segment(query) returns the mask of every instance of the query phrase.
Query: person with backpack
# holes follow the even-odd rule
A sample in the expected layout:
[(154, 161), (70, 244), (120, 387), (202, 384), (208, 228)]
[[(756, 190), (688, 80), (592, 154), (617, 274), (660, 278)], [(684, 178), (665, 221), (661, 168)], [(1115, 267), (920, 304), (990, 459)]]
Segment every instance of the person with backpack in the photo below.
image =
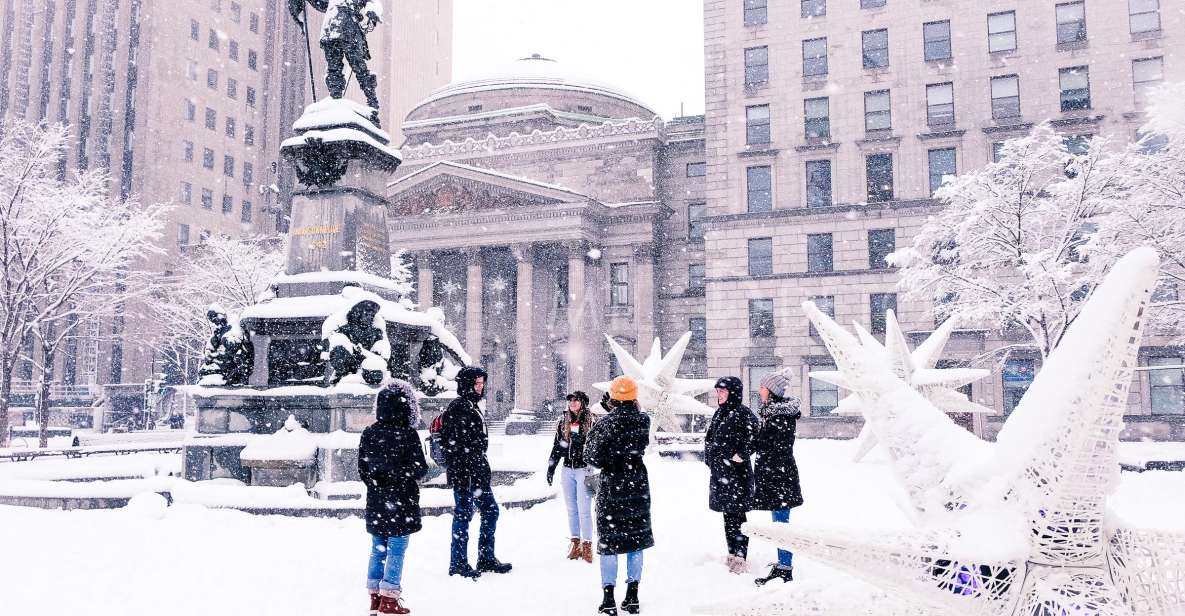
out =
[(614, 594), (617, 577), (619, 555), (626, 555), (626, 574), (627, 590), (620, 609), (629, 614), (640, 614), (639, 587), (643, 563), (643, 550), (654, 546), (651, 519), (651, 499), (647, 469), (642, 458), (649, 443), (650, 418), (641, 411), (637, 401), (638, 384), (629, 376), (619, 376), (610, 383), (610, 412), (592, 425), (584, 449), (585, 462), (600, 470), (600, 485), (596, 502), (597, 551), (600, 556), (600, 568), (603, 597), (597, 613), (615, 616), (619, 613)]
[(587, 563), (592, 563), (592, 512), (591, 493), (587, 485), (591, 470), (584, 459), (585, 440), (593, 424), (593, 417), (588, 407), (590, 398), (582, 391), (575, 391), (567, 395), (567, 409), (559, 420), (550, 455), (546, 477), (548, 485), (552, 485), (556, 468), (562, 460), (561, 483), (568, 514), (568, 523), (570, 534), (570, 543), (567, 556), (569, 560), (583, 559)]
[[(483, 411), (478, 405), (484, 394), (487, 374), (483, 368), (468, 365), (459, 371), (456, 378), (458, 397), (452, 401), (440, 418), (439, 442), (446, 465), (447, 478), (453, 490), (455, 504), (452, 527), (452, 538), (449, 574), (475, 579), (483, 573), (505, 574), (511, 571), (512, 564), (500, 562), (495, 556), (495, 534), (499, 511), (491, 486), (491, 470), (487, 456), (488, 438)], [(468, 559), (469, 525), (476, 507), (480, 512), (481, 520), (476, 567), (470, 567)]]
[(743, 386), (740, 378), (729, 376), (718, 380), (715, 385), (719, 406), (712, 418), (705, 436), (705, 461), (710, 468), (709, 509), (723, 514), (729, 571), (735, 574), (743, 573), (747, 568), (748, 537), (740, 531), (751, 507), (754, 493), (754, 478), (750, 458), (753, 453), (753, 439), (759, 421), (743, 402)]
[(414, 427), (420, 422), (420, 410), (413, 387), (405, 381), (392, 379), (380, 390), (375, 403), (376, 422), (364, 430), (360, 438), (358, 457), (359, 475), (367, 490), (365, 517), (367, 531), (372, 537), (367, 580), (371, 614), (407, 614), (411, 611), (403, 605), (401, 579), (409, 536), (421, 529), (420, 496), (418, 481), (427, 473), (428, 467)]
[[(759, 391), (762, 403), (759, 415), (760, 425), (754, 440), (755, 458), (755, 483), (754, 510), (770, 510), (774, 522), (788, 523), (790, 510), (803, 504), (798, 470), (793, 450), (796, 434), (796, 422), (801, 416), (799, 397), (789, 395), (792, 372), (787, 370), (768, 375), (761, 382)], [(789, 550), (779, 549), (777, 562), (766, 576), (755, 580), (756, 585), (761, 586), (777, 578), (787, 583), (793, 580), (793, 555)]]

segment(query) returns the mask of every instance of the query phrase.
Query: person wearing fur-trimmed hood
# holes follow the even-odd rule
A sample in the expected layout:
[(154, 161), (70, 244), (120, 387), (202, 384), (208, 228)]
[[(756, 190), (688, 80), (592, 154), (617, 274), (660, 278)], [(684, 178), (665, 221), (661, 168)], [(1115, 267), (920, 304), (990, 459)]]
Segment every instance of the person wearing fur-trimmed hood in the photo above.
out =
[[(770, 510), (774, 522), (788, 523), (790, 510), (803, 504), (799, 473), (794, 454), (797, 420), (801, 417), (800, 400), (790, 392), (792, 371), (784, 370), (766, 376), (761, 382), (759, 391), (762, 403), (759, 415), (760, 425), (754, 442), (755, 454), (755, 483), (754, 510)], [(793, 580), (793, 555), (789, 550), (779, 549), (777, 562), (766, 576), (754, 580), (759, 586), (777, 578), (787, 582)]]
[(360, 438), (358, 457), (359, 476), (367, 489), (365, 517), (367, 531), (372, 537), (367, 583), (372, 613), (389, 614), (406, 614), (410, 611), (403, 605), (401, 580), (404, 561), (410, 535), (421, 530), (420, 495), (418, 481), (427, 474), (428, 467), (415, 427), (420, 422), (420, 412), (415, 390), (406, 380), (390, 379), (378, 393), (375, 404), (376, 422), (364, 430)]

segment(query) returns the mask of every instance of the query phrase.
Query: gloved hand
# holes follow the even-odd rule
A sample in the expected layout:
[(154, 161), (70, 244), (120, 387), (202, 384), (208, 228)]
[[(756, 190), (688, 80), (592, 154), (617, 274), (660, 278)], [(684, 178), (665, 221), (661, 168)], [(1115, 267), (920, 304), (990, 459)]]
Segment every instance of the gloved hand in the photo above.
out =
[(611, 411), (611, 398), (609, 392), (605, 392), (600, 400), (600, 404), (603, 409), (607, 412)]
[(555, 468), (556, 467), (550, 466), (547, 471), (546, 476), (547, 485), (551, 486), (553, 483)]

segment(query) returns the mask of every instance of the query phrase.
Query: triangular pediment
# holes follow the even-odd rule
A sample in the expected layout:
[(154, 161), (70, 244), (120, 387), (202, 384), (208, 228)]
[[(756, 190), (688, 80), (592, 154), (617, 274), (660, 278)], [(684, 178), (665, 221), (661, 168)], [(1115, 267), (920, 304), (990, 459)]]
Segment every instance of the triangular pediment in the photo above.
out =
[(397, 216), (432, 215), (470, 212), (567, 203), (581, 203), (589, 201), (589, 197), (562, 187), (472, 166), (449, 162), (438, 162), (399, 179), (388, 185), (389, 214)]

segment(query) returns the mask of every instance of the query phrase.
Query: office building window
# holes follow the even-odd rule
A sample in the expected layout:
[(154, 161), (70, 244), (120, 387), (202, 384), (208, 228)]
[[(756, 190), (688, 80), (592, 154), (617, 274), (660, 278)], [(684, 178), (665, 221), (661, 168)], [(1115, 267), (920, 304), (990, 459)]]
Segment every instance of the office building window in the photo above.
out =
[(192, 204), (192, 183), (182, 181), (181, 184), (179, 199), (182, 204), (188, 205)]
[(705, 264), (699, 263), (693, 263), (688, 265), (688, 289), (692, 291), (702, 291), (704, 288)]
[(768, 338), (775, 336), (774, 307), (773, 298), (749, 299), (749, 317), (750, 337), (755, 338)]
[(804, 100), (804, 129), (806, 139), (821, 139), (830, 137), (829, 97), (821, 97)]
[(759, 166), (746, 168), (747, 211), (752, 212), (767, 212), (772, 210), (772, 179), (771, 168), (767, 166)]
[(897, 295), (894, 293), (872, 293), (870, 297), (871, 332), (875, 334), (884, 334), (886, 331), (886, 312), (889, 310), (897, 311)]
[(190, 100), (186, 100), (186, 119), (189, 121), (194, 121), (196, 118), (196, 106), (194, 102)]
[(237, 128), (236, 125), (236, 120), (232, 117), (225, 117), (225, 132), (226, 136), (231, 137), (235, 137)]
[(687, 163), (686, 168), (686, 177), (702, 177), (706, 176), (706, 162), (693, 162), (691, 163)]
[(803, 65), (803, 77), (815, 77), (826, 76), (829, 70), (828, 61), (828, 54), (827, 37), (807, 40), (802, 41)]
[(952, 58), (951, 34), (949, 19), (944, 21), (930, 22), (923, 24), (924, 48), (924, 57), (926, 61), (933, 61), (946, 60)]
[(824, 234), (807, 234), (807, 272), (829, 272), (834, 271), (833, 254), (833, 238), (831, 233)]
[(255, 88), (251, 86), (247, 86), (246, 91), (246, 104), (250, 107), (254, 108), (256, 105), (256, 92)]
[(1060, 69), (1059, 73), (1061, 108), (1062, 112), (1091, 108), (1091, 100), (1089, 78), (1089, 68), (1085, 66), (1080, 66)]
[[(812, 296), (807, 299), (813, 302), (818, 310), (823, 313), (834, 319), (835, 315), (835, 303), (834, 296)], [(809, 323), (808, 332), (811, 337), (818, 337), (818, 332), (813, 323)]]
[(245, 187), (249, 187), (253, 182), (253, 165), (251, 162), (243, 161), (243, 172), (242, 176), (243, 182)]
[(629, 305), (629, 267), (628, 263), (613, 263), (610, 267), (610, 304), (614, 306), (624, 306)]
[(244, 223), (252, 223), (253, 207), (251, 202), (247, 200), (242, 201), (241, 222)]
[(895, 229), (878, 229), (868, 231), (869, 268), (875, 270), (884, 269), (888, 269), (890, 265), (887, 260), (887, 256), (895, 251)]
[(254, 50), (248, 50), (247, 55), (247, 63), (248, 67), (252, 70), (257, 70), (258, 53)]
[(187, 140), (183, 142), (184, 160), (187, 162), (191, 162), (194, 160), (195, 150), (195, 146), (193, 142)]
[(772, 238), (752, 238), (748, 240), (748, 267), (750, 276), (764, 276), (773, 274), (773, 257)]
[(1083, 0), (1056, 5), (1057, 39), (1057, 44), (1065, 44), (1085, 41), (1087, 37), (1087, 31), (1085, 13), (1085, 4)]
[(1163, 61), (1163, 57), (1147, 58), (1132, 60), (1133, 88), (1138, 93), (1144, 93), (1150, 88), (1159, 84), (1164, 80)]
[(1159, 11), (1159, 0), (1128, 0), (1130, 34), (1136, 34), (1159, 31), (1161, 27)]
[(185, 246), (189, 244), (190, 238), (190, 228), (188, 224), (182, 224), (184, 223), (178, 225), (177, 243), (181, 246)]
[(770, 110), (768, 105), (746, 106), (746, 143), (750, 145), (764, 145), (770, 143)]
[(830, 160), (806, 161), (806, 207), (827, 207), (832, 205), (832, 168)]
[(211, 190), (207, 189), (202, 189), (201, 207), (208, 210), (212, 209), (213, 201), (213, 195)]
[(868, 202), (881, 202), (890, 201), (894, 199), (893, 168), (892, 155), (887, 153), (871, 154), (866, 157), (866, 177)]
[(767, 23), (768, 13), (767, 0), (743, 0), (744, 22), (745, 26), (754, 25), (759, 25)]
[(237, 80), (232, 78), (228, 78), (227, 83), (227, 93), (228, 97), (232, 99), (236, 99), (237, 97), (238, 87)]
[(255, 142), (255, 130), (253, 126), (249, 124), (245, 124), (243, 133), (244, 135), (244, 144), (249, 146), (253, 146)]
[[(817, 417), (828, 416), (839, 406), (839, 388), (835, 385), (818, 379), (808, 378), (810, 402), (810, 417)], [(813, 364), (809, 366), (809, 371), (835, 371), (837, 367), (833, 364)]]
[(216, 120), (217, 116), (215, 110), (210, 108), (205, 108), (205, 127), (210, 130), (216, 130), (217, 121)]
[(1003, 157), (1003, 152), (1004, 142), (992, 142), (991, 147), (991, 160), (993, 163), (997, 163), (1001, 161)]
[(249, 26), (250, 32), (254, 33), (258, 33), (260, 20), (258, 14), (252, 12), (249, 19)]
[(199, 22), (195, 20), (191, 20), (190, 27), (190, 38), (195, 41), (200, 40), (200, 27)]
[(704, 238), (704, 227), (702, 221), (706, 213), (706, 203), (702, 202), (693, 202), (688, 204), (688, 239), (692, 241), (702, 241)]
[(890, 90), (865, 92), (865, 125), (866, 131), (885, 130), (891, 129)]
[(886, 6), (886, 0), (860, 0), (860, 7), (863, 9), (878, 8)]
[(889, 65), (887, 28), (862, 32), (862, 46), (863, 68), (868, 69), (884, 68)]
[(706, 317), (689, 317), (688, 324), (688, 330), (692, 333), (689, 343), (689, 347), (696, 347), (702, 349), (706, 344)]
[(804, 18), (817, 17), (826, 15), (827, 11), (827, 5), (826, 0), (800, 0), (800, 15)]
[(211, 89), (217, 89), (218, 85), (218, 72), (214, 69), (208, 69), (207, 74), (207, 86)]
[(215, 155), (213, 150), (209, 148), (203, 148), (203, 167), (207, 169), (214, 169), (214, 159)]
[(214, 29), (209, 29), (208, 38), (208, 45), (209, 49), (215, 50), (219, 50), (220, 45), (220, 41), (219, 37), (217, 33)]
[(1180, 366), (1185, 365), (1185, 360), (1181, 357), (1154, 357), (1148, 359), (1148, 367), (1162, 366), (1165, 368), (1150, 370), (1148, 374), (1150, 387), (1151, 413), (1155, 415), (1178, 415), (1185, 414), (1185, 370)]
[(1028, 388), (1033, 382), (1036, 370), (1035, 359), (1013, 358), (1005, 361), (1001, 374), (1003, 394), (1003, 410), (1006, 415), (1010, 414), (1015, 408)]
[(230, 177), (234, 177), (235, 167), (235, 160), (233, 156), (229, 155), (224, 155), (224, 167), (223, 172), (225, 176)]
[(233, 198), (229, 195), (223, 195), (222, 200), (222, 214), (229, 214), (233, 212), (234, 206), (234, 202)]
[(769, 78), (768, 55), (768, 47), (762, 46), (760, 47), (748, 48), (744, 50), (745, 73), (745, 85), (750, 86), (760, 85), (767, 82)]
[(991, 96), (992, 118), (997, 119), (1003, 119), (1019, 117), (1021, 112), (1019, 89), (1019, 77), (1015, 75), (1006, 75), (991, 78)]
[(1007, 11), (988, 15), (988, 42), (989, 52), (993, 53), (1011, 51), (1017, 49), (1016, 24), (1016, 16), (1015, 11)]
[(241, 23), (241, 17), (242, 9), (241, 5), (237, 2), (230, 2), (230, 13), (232, 22), (237, 23)]
[(931, 196), (947, 179), (953, 179), (957, 172), (956, 163), (956, 148), (944, 148), (929, 150), (928, 155), (929, 180)]
[(198, 78), (198, 66), (196, 61), (191, 60), (187, 61), (186, 74), (188, 79), (195, 82)]
[(955, 121), (955, 115), (953, 83), (943, 83), (939, 84), (932, 84), (927, 86), (927, 121), (930, 126), (940, 126), (953, 125)]

